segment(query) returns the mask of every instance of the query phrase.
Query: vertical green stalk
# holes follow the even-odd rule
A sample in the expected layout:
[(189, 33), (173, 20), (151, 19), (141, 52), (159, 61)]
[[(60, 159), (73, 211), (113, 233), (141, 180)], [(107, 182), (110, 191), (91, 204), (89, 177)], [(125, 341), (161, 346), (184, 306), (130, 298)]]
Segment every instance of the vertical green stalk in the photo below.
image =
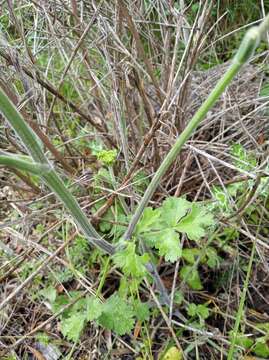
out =
[(161, 179), (172, 164), (180, 152), (182, 148), (198, 126), (205, 117), (207, 113), (215, 104), (228, 85), (229, 85), (241, 68), (251, 57), (260, 41), (261, 37), (269, 26), (269, 16), (268, 14), (263, 23), (258, 27), (251, 28), (246, 34), (230, 66), (211, 92), (206, 100), (197, 111), (189, 123), (179, 137), (171, 149), (153, 177), (151, 182), (139, 204), (124, 235), (124, 239), (127, 240), (131, 238), (136, 225), (143, 213), (143, 212), (149, 201), (159, 184)]
[(243, 290), (240, 295), (240, 301), (235, 323), (232, 333), (232, 339), (227, 358), (227, 360), (233, 360), (234, 358), (234, 350), (238, 332), (244, 309), (245, 300), (250, 278), (252, 266), (256, 249), (256, 243), (255, 240), (252, 246), (252, 250), (250, 258), (248, 265), (246, 277), (244, 284)]

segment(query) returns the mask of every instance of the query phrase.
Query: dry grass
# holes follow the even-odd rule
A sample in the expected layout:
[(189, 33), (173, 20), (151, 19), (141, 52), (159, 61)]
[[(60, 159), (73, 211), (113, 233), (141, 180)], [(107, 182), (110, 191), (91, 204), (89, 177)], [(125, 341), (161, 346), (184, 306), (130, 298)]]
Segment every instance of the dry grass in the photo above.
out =
[[(28, 1), (3, 2), (1, 17), (0, 60), (1, 71), (0, 85), (11, 97), (23, 114), (64, 176), (69, 177), (68, 186), (74, 185), (81, 204), (97, 226), (115, 199), (121, 199), (130, 212), (142, 196), (136, 189), (137, 173), (149, 179), (190, 118), (201, 104), (226, 67), (226, 63), (201, 71), (209, 53), (214, 55), (214, 46), (222, 35), (217, 32), (223, 15), (219, 13), (217, 22), (212, 20), (212, 6), (209, 1), (203, 1), (195, 17), (188, 5), (182, 9), (164, 1), (127, 2), (121, 1)], [(220, 218), (219, 234), (232, 226), (239, 232), (224, 248), (218, 249), (224, 260), (219, 270), (201, 269), (205, 289), (199, 292), (191, 291), (185, 284), (181, 284), (177, 275), (181, 262), (171, 266), (161, 258), (158, 265), (159, 274), (168, 292), (180, 289), (189, 302), (212, 304), (213, 315), (201, 331), (194, 331), (175, 316), (170, 323), (164, 312), (152, 317), (143, 331), (137, 329), (131, 336), (119, 337), (93, 324), (88, 327), (79, 344), (73, 345), (61, 336), (56, 316), (52, 314), (48, 306), (36, 295), (49, 280), (55, 284), (58, 293), (67, 293), (71, 290), (81, 290), (84, 294), (97, 292), (103, 262), (99, 253), (91, 263), (86, 273), (73, 273), (72, 281), (62, 283), (55, 274), (71, 268), (67, 249), (77, 234), (72, 221), (51, 194), (26, 174), (1, 168), (0, 173), (0, 257), (1, 301), (10, 296), (0, 314), (0, 359), (8, 353), (16, 359), (58, 359), (55, 344), (67, 359), (136, 359), (139, 355), (146, 359), (156, 358), (174, 336), (184, 349), (190, 349), (187, 359), (225, 359), (229, 342), (228, 331), (232, 328), (244, 277), (243, 267), (249, 259), (252, 243), (256, 240), (256, 255), (247, 297), (244, 323), (248, 333), (257, 331), (256, 322), (269, 322), (268, 273), (268, 201), (263, 203), (257, 200), (254, 191), (245, 207), (254, 202), (261, 220), (260, 226), (254, 225), (232, 200), (230, 205), (238, 216), (230, 218)], [(189, 200), (207, 200), (212, 198), (212, 185), (217, 184), (225, 189), (225, 185), (248, 179), (256, 179), (259, 172), (268, 177), (265, 167), (268, 157), (264, 147), (269, 136), (269, 127), (267, 111), (268, 97), (259, 96), (264, 81), (268, 53), (264, 51), (256, 57), (251, 65), (247, 65), (195, 133), (163, 180), (151, 203), (157, 206), (168, 195), (186, 195)], [(93, 177), (101, 166), (87, 145), (94, 140), (109, 149), (118, 149), (118, 160), (113, 170), (116, 179), (113, 185), (103, 182), (97, 195), (93, 190)], [(231, 143), (239, 143), (259, 157), (258, 166), (244, 171), (236, 166), (229, 151)], [(0, 128), (1, 149), (16, 153), (24, 153), (23, 147), (1, 117)], [(116, 269), (110, 268), (103, 291), (104, 298), (118, 287), (119, 275)], [(143, 290), (143, 295), (160, 307), (153, 289), (148, 285)], [(50, 346), (44, 346), (35, 335), (42, 330), (52, 339)], [(97, 212), (94, 206), (100, 197), (107, 201)], [(214, 283), (226, 274), (227, 278), (218, 286)], [(171, 302), (170, 314), (177, 306)]]

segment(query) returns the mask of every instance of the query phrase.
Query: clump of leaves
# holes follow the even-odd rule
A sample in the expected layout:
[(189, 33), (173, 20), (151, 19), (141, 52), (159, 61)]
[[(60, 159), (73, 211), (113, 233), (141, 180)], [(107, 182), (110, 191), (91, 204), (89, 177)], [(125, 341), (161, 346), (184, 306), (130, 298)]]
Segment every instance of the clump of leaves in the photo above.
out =
[(234, 165), (243, 170), (251, 171), (256, 168), (257, 163), (256, 156), (255, 158), (254, 154), (249, 151), (248, 151), (240, 144), (233, 144), (230, 149), (230, 151), (231, 155), (235, 158), (234, 163)]
[(207, 304), (199, 304), (191, 303), (188, 305), (187, 312), (189, 316), (190, 316), (192, 320), (196, 320), (197, 317), (199, 320), (199, 325), (202, 326), (204, 325), (204, 320), (208, 318), (210, 314)]
[(104, 165), (111, 166), (115, 161), (117, 156), (117, 152), (114, 148), (114, 150), (101, 150), (97, 153), (97, 157)]
[(166, 261), (174, 262), (180, 258), (182, 254), (182, 249), (180, 243), (180, 234), (186, 234), (189, 239), (198, 242), (206, 233), (206, 229), (214, 225), (213, 215), (204, 207), (197, 203), (190, 202), (183, 198), (170, 197), (166, 199), (161, 207), (156, 209), (146, 208), (142, 217), (136, 228), (135, 237), (143, 239), (148, 246), (156, 248), (158, 251), (160, 256), (164, 256)]
[(135, 301), (131, 299), (124, 299), (116, 293), (109, 297), (105, 302), (101, 302), (97, 297), (89, 296), (79, 299), (81, 292), (77, 291), (72, 291), (67, 295), (55, 295), (57, 290), (53, 290), (50, 286), (50, 289), (45, 289), (41, 292), (41, 296), (49, 300), (53, 313), (56, 313), (72, 301), (78, 299), (75, 303), (62, 312), (59, 318), (60, 322), (60, 329), (63, 335), (69, 340), (75, 342), (79, 340), (88, 322), (93, 321), (102, 326), (113, 331), (119, 335), (121, 335), (130, 333), (134, 326), (136, 320), (144, 321), (149, 315), (149, 310), (147, 304)]
[(147, 272), (146, 271), (145, 265), (149, 260), (149, 255), (145, 253), (141, 256), (137, 254), (136, 253), (136, 249), (135, 244), (130, 242), (126, 246), (123, 251), (119, 252), (118, 253), (114, 255), (114, 261), (116, 265), (122, 269), (125, 275), (139, 278), (145, 276)]
[[(238, 333), (236, 337), (236, 342), (235, 340), (236, 345), (238, 345), (251, 352), (260, 357), (265, 358), (263, 359), (268, 359), (269, 355), (268, 335), (266, 336), (259, 337), (255, 339), (253, 336), (249, 336), (243, 333)], [(230, 335), (231, 338), (233, 333), (233, 332), (231, 330)]]

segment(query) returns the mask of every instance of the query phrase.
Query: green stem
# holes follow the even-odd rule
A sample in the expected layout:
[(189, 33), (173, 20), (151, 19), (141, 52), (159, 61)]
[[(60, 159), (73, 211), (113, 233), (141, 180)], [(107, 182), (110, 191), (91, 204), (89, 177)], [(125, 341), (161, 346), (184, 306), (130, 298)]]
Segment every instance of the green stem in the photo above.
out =
[[(25, 121), (14, 105), (9, 99), (7, 95), (0, 89), (0, 110), (20, 138), (28, 152), (30, 154), (37, 164), (33, 163), (32, 167), (29, 168), (30, 172), (36, 171), (36, 166), (41, 166), (50, 168), (49, 172), (41, 172), (39, 175), (47, 185), (58, 197), (69, 211), (77, 224), (79, 226), (89, 242), (103, 250), (109, 254), (113, 254), (115, 250), (113, 246), (101, 238), (97, 231), (94, 228), (80, 207), (77, 201), (71, 193), (65, 186), (63, 182), (54, 169), (50, 164), (38, 142), (36, 137), (32, 130)], [(17, 162), (17, 165), (21, 165), (22, 163)], [(1, 160), (7, 162), (6, 158)], [(14, 166), (15, 164), (14, 159), (12, 161)], [(10, 164), (11, 159), (7, 159)], [(24, 166), (29, 166), (28, 165), (24, 163)]]
[[(172, 164), (180, 152), (182, 148), (198, 126), (205, 117), (207, 113), (215, 104), (226, 88), (228, 86), (244, 64), (249, 60), (260, 41), (262, 30), (264, 33), (264, 27), (257, 27), (251, 28), (246, 34), (230, 66), (211, 92), (205, 102), (200, 107), (184, 130), (180, 135), (176, 142), (171, 149), (153, 177), (151, 182), (139, 204), (124, 235), (124, 239), (126, 240), (130, 239), (137, 223), (142, 215), (145, 208), (159, 184), (161, 179)], [(264, 22), (268, 23), (268, 15)]]
[(14, 156), (10, 155), (0, 155), (0, 165), (4, 165), (8, 167), (15, 168), (20, 170), (29, 172), (36, 175), (40, 175), (48, 172), (52, 169), (47, 165), (41, 164), (23, 160), (19, 159), (16, 159)]
[(234, 350), (238, 332), (243, 313), (244, 309), (245, 300), (250, 278), (254, 256), (256, 249), (256, 242), (254, 242), (252, 248), (252, 250), (248, 266), (246, 277), (244, 284), (243, 290), (240, 295), (240, 300), (239, 307), (237, 313), (236, 320), (233, 331), (232, 332), (232, 339), (227, 358), (227, 360), (233, 360), (234, 358)]

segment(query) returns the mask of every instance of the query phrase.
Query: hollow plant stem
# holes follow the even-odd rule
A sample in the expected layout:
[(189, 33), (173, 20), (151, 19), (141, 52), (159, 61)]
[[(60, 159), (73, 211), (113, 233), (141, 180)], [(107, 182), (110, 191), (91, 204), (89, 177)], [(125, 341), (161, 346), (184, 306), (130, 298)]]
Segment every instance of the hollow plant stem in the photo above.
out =
[(172, 164), (180, 152), (182, 148), (194, 132), (198, 126), (205, 117), (207, 113), (215, 104), (226, 88), (228, 86), (244, 64), (249, 60), (259, 43), (262, 36), (269, 26), (269, 14), (258, 27), (254, 27), (248, 30), (240, 45), (236, 54), (225, 74), (221, 78), (211, 92), (206, 100), (197, 111), (186, 127), (180, 135), (153, 177), (130, 222), (128, 227), (124, 235), (124, 239), (126, 240), (130, 239), (140, 218), (142, 215), (145, 208), (159, 184), (161, 179)]
[[(48, 169), (44, 172), (40, 171), (39, 176), (45, 183), (58, 197), (69, 211), (77, 224), (78, 225), (89, 242), (103, 250), (107, 253), (111, 255), (115, 252), (114, 246), (113, 246), (101, 238), (101, 237), (92, 225), (80, 207), (76, 199), (66, 187), (63, 182), (47, 159), (39, 143), (35, 134), (26, 122), (5, 93), (0, 88), (0, 110), (19, 137), (30, 155), (36, 163), (30, 164), (23, 164), (25, 166), (31, 166), (27, 171), (34, 172), (37, 168), (38, 165)], [(9, 160), (9, 164), (13, 163), (13, 168), (15, 164), (14, 160), (5, 158), (2, 157), (2, 163)], [(17, 159), (17, 165), (22, 165), (21, 160), (19, 164)]]
[(15, 158), (13, 155), (4, 155), (0, 154), (0, 165), (3, 165), (12, 168), (18, 169), (22, 171), (26, 171), (36, 175), (39, 175), (44, 173), (50, 171), (50, 166), (37, 163), (35, 163)]

